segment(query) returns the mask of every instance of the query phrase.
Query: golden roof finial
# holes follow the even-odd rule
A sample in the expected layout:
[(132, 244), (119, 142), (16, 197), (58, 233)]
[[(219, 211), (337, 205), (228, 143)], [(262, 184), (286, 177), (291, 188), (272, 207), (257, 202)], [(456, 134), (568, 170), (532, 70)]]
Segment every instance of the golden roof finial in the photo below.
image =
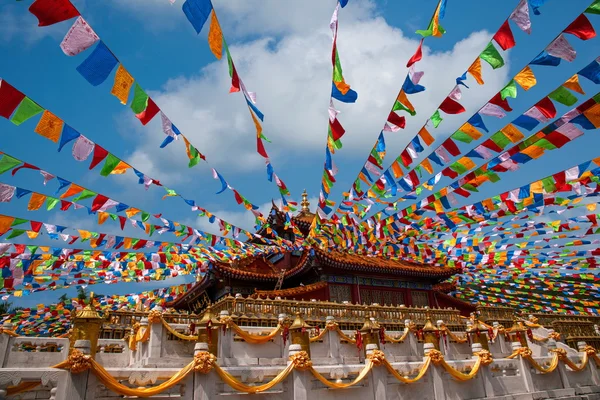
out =
[(310, 204), (308, 200), (308, 195), (306, 191), (306, 189), (305, 188), (302, 194), (302, 200), (301, 205), (303, 213), (304, 212), (310, 212), (309, 208)]

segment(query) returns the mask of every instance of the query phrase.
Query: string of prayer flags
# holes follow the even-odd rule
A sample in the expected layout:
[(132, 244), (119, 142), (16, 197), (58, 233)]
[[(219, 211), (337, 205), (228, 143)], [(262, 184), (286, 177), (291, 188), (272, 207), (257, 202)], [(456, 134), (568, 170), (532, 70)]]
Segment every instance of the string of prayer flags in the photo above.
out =
[(19, 105), (26, 96), (4, 80), (0, 80), (0, 116), (9, 119), (14, 111)]
[(440, 25), (439, 20), (443, 19), (445, 12), (445, 8), (446, 0), (440, 0), (432, 18), (426, 30), (418, 30), (415, 32), (425, 38), (431, 36), (437, 37), (441, 37), (446, 32), (444, 28)]

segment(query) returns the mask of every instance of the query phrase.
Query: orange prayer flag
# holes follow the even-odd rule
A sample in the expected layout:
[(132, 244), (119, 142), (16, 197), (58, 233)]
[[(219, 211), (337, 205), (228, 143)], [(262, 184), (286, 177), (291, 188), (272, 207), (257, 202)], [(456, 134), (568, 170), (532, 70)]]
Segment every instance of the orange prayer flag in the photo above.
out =
[(91, 232), (84, 230), (78, 230), (80, 237), (82, 240), (91, 238), (92, 237)]
[[(132, 244), (132, 238), (128, 237), (125, 237), (124, 240), (124, 248), (126, 249), (130, 249)], [(135, 267), (135, 264), (132, 265)]]
[(477, 140), (482, 137), (482, 136), (481, 132), (477, 130), (474, 126), (467, 122), (460, 127), (459, 130), (465, 133), (472, 138), (472, 139)]
[(61, 199), (76, 195), (77, 194), (84, 190), (84, 188), (80, 186), (73, 183), (71, 183), (71, 184), (65, 193), (63, 193), (60, 197)]
[(4, 215), (0, 215), (0, 234), (3, 234), (7, 232), (10, 228), (15, 218), (13, 217)]
[(600, 127), (600, 104), (595, 104), (587, 110), (583, 112), (585, 116), (596, 128)]
[(527, 66), (519, 72), (513, 79), (525, 90), (529, 90), (532, 87), (536, 85), (537, 81), (535, 76), (533, 72), (529, 66)]
[(422, 127), (418, 134), (419, 136), (424, 142), (427, 146), (430, 146), (435, 140), (431, 135), (426, 128), (427, 127)]
[(260, 124), (260, 123), (254, 114), (254, 113), (250, 107), (248, 106), (249, 111), (253, 121), (254, 122), (257, 133), (257, 137), (260, 138), (261, 136), (262, 131), (262, 127)]
[(463, 157), (457, 161), (459, 162), (459, 163), (469, 170), (475, 168), (476, 164), (468, 157)]
[(391, 168), (395, 178), (397, 179), (403, 176), (404, 174), (399, 162), (397, 161), (399, 160), (396, 160), (392, 163)]
[(433, 170), (430, 162), (429, 159), (425, 158), (421, 163), (421, 165), (429, 174), (433, 174)]
[(46, 199), (45, 195), (39, 193), (33, 192), (29, 201), (28, 206), (28, 210), (38, 210), (43, 204)]
[(59, 118), (46, 109), (44, 112), (34, 131), (40, 135), (56, 143), (59, 141), (63, 126), (64, 122)]
[(26, 233), (29, 239), (34, 239), (38, 237), (39, 233), (40, 232), (30, 231), (26, 231)]
[(114, 82), (113, 86), (111, 90), (111, 94), (115, 96), (124, 106), (127, 102), (130, 90), (134, 82), (134, 79), (120, 63), (115, 75)]
[(562, 85), (566, 88), (581, 94), (585, 95), (584, 91), (581, 87), (579, 83), (578, 74), (575, 74), (570, 78)]
[(222, 55), (223, 45), (223, 37), (220, 25), (217, 18), (214, 8), (211, 13), (211, 20), (210, 29), (208, 35), (208, 41), (209, 47), (217, 59), (221, 59)]
[(508, 124), (508, 125), (501, 129), (501, 131), (512, 143), (516, 143), (524, 138), (524, 136), (514, 125), (510, 124)]
[(444, 213), (444, 209), (443, 205), (442, 205), (440, 200), (437, 200), (433, 202), (433, 205), (435, 209), (436, 213)]
[(399, 102), (406, 107), (411, 111), (415, 112), (415, 109), (411, 102), (409, 100), (404, 91), (405, 90), (400, 90), (400, 91), (397, 97), (397, 101)]
[(530, 192), (533, 193), (543, 193), (543, 185), (542, 181), (537, 181), (530, 184)]
[(481, 64), (480, 59), (478, 56), (471, 66), (468, 68), (467, 72), (470, 73), (480, 86), (484, 84), (482, 77)]
[(100, 225), (104, 223), (107, 219), (109, 217), (109, 213), (105, 212), (98, 212), (98, 224)]
[(111, 174), (124, 174), (127, 170), (131, 168), (131, 166), (121, 160), (117, 165), (110, 173)]

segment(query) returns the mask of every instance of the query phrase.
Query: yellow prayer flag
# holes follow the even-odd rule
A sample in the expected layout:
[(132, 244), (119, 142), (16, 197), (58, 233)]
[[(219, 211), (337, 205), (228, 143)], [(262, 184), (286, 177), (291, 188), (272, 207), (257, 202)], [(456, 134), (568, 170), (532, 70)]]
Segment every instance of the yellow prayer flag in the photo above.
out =
[(596, 128), (600, 128), (600, 104), (595, 104), (587, 110), (583, 112), (585, 116)]
[[(124, 248), (126, 249), (130, 249), (132, 244), (132, 238), (128, 237), (125, 237), (123, 242), (124, 244)], [(134, 267), (136, 266), (134, 265), (136, 264), (132, 263)]]
[(586, 205), (587, 210), (590, 211), (595, 211), (596, 209), (597, 204), (595, 203), (590, 203)]
[(508, 125), (501, 129), (501, 131), (512, 143), (516, 143), (524, 138), (524, 136), (514, 125), (510, 124), (508, 124)]
[(30, 239), (34, 239), (38, 237), (39, 233), (34, 231), (26, 231), (26, 233), (29, 238)]
[(482, 200), (481, 202), (483, 206), (488, 210), (486, 211), (490, 211), (494, 210), (494, 204), (492, 200), (488, 198), (489, 199)]
[(475, 168), (476, 166), (476, 164), (468, 157), (463, 157), (457, 161), (459, 162), (459, 163), (469, 170)]
[(91, 232), (84, 230), (78, 230), (80, 237), (83, 240), (91, 238), (92, 236)]
[(477, 140), (482, 137), (482, 136), (481, 132), (477, 130), (474, 126), (467, 122), (460, 127), (459, 130), (465, 133), (471, 137), (472, 139)]
[(436, 213), (444, 213), (444, 210), (443, 205), (442, 205), (440, 200), (437, 200), (433, 202), (433, 205), (435, 209)]
[(113, 86), (111, 90), (111, 94), (118, 98), (123, 105), (127, 104), (129, 93), (134, 81), (134, 79), (123, 66), (122, 64), (119, 64), (114, 80)]
[(100, 225), (104, 223), (107, 219), (109, 217), (109, 213), (105, 212), (98, 212), (98, 224)]
[(209, 47), (217, 59), (221, 59), (222, 55), (223, 45), (223, 38), (222, 31), (215, 12), (213, 8), (211, 15), (211, 20), (210, 29), (208, 35), (208, 41)]
[(529, 66), (527, 66), (519, 72), (513, 79), (526, 91), (532, 87), (536, 85), (537, 81), (535, 76), (533, 72)]
[(48, 110), (44, 110), (42, 117), (36, 127), (34, 131), (40, 135), (56, 143), (59, 141), (63, 126), (64, 122)]
[(579, 83), (578, 74), (575, 74), (570, 78), (562, 85), (566, 88), (581, 94), (585, 95), (584, 91), (581, 87)]
[(466, 72), (470, 73), (480, 86), (484, 84), (483, 78), (482, 80), (481, 62), (479, 57), (476, 58), (476, 59), (471, 65)]
[(419, 136), (424, 142), (427, 146), (430, 146), (435, 140), (428, 131), (424, 125), (419, 132), (418, 134)]
[(128, 218), (131, 218), (137, 214), (141, 212), (141, 210), (131, 207), (127, 209), (126, 208), (125, 212)]
[(38, 210), (43, 204), (46, 199), (45, 195), (39, 193), (33, 192), (29, 201), (28, 206), (28, 210)]
[(121, 160), (117, 165), (110, 173), (111, 174), (124, 174), (127, 170), (131, 168), (131, 166)]
[(543, 193), (543, 185), (542, 181), (537, 181), (530, 184), (530, 192), (533, 193)]
[(530, 157), (534, 159), (536, 159), (543, 155), (545, 151), (544, 148), (535, 145), (531, 145), (526, 148), (522, 150), (521, 149), (521, 153), (525, 154)]

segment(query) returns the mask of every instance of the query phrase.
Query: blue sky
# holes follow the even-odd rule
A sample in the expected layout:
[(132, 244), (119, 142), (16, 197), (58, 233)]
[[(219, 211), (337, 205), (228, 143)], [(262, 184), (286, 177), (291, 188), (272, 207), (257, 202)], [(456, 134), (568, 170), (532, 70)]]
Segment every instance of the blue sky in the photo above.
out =
[[(171, 119), (238, 191), (267, 212), (271, 199), (279, 197), (275, 186), (267, 181), (262, 158), (256, 153), (254, 129), (240, 94), (230, 94), (225, 60), (217, 61), (207, 47), (206, 29), (197, 36), (181, 11), (182, 0), (173, 5), (167, 0), (72, 0), (89, 24)], [(278, 175), (284, 180), (296, 200), (306, 188), (314, 206), (318, 195), (325, 147), (331, 69), (329, 20), (336, 3), (332, 0), (303, 1), (213, 0), (240, 76), (250, 90), (258, 93), (257, 105), (265, 115), (265, 135), (274, 142), (266, 145)], [(216, 195), (220, 187), (205, 164), (188, 169), (183, 142), (175, 142), (165, 149), (158, 149), (163, 137), (158, 118), (143, 128), (130, 111), (111, 95), (112, 76), (102, 85), (92, 88), (75, 69), (90, 52), (67, 58), (58, 46), (73, 20), (49, 27), (37, 27), (35, 17), (27, 12), (30, 2), (4, 2), (0, 7), (0, 76), (75, 128), (124, 160), (230, 222), (251, 229), (253, 216), (236, 204), (230, 191)], [(356, 105), (339, 105), (340, 119), (345, 128), (344, 148), (334, 156), (340, 172), (331, 199), (339, 201), (341, 192), (347, 190), (366, 159), (406, 74), (406, 62), (415, 51), (419, 37), (413, 31), (426, 28), (437, 1), (431, 0), (416, 2), (352, 0), (340, 13), (338, 47), (346, 80), (360, 96)], [(407, 119), (407, 129), (386, 135), (389, 165), (453, 87), (455, 78), (465, 71), (518, 2), (508, 1), (449, 0), (444, 25), (447, 35), (426, 40), (423, 61), (416, 65), (426, 73), (421, 82), (428, 90), (411, 98), (419, 114)], [(102, 178), (98, 168), (91, 171), (71, 157), (69, 145), (58, 154), (56, 145), (33, 133), (37, 118), (17, 127), (5, 120), (0, 120), (0, 150), (117, 200), (201, 229), (217, 232), (206, 220), (198, 219), (180, 199), (161, 200), (162, 192), (155, 187), (145, 191), (132, 174)], [(434, 135), (446, 138), (514, 76), (590, 3), (586, 0), (565, 1), (549, 0), (538, 16), (532, 14), (532, 35), (527, 35), (511, 25), (518, 45), (504, 55), (506, 67), (492, 71), (484, 65), (485, 86), (477, 86), (471, 78), (461, 101), (468, 113), (446, 119)], [(518, 173), (503, 174), (501, 182), (486, 186), (481, 198), (505, 191), (600, 155), (597, 132), (587, 132), (581, 139), (522, 167)], [(577, 51), (577, 60), (555, 67), (535, 67), (538, 85), (511, 102), (514, 111), (505, 119), (487, 124), (491, 131), (506, 124), (599, 55), (598, 38), (585, 42), (571, 36), (567, 37)], [(97, 228), (96, 219), (82, 210), (56, 211), (27, 211), (27, 197), (0, 205), (0, 213), (107, 233), (121, 231), (111, 220)], [(23, 170), (14, 177), (3, 173), (0, 181), (51, 195), (58, 187), (55, 180), (44, 187), (38, 172)], [(126, 293), (158, 287), (154, 285), (117, 284), (93, 289), (104, 294)], [(34, 294), (15, 301), (24, 306), (51, 302), (63, 292)], [(584, 87), (589, 96), (578, 96), (584, 100), (600, 91), (591, 84)], [(75, 248), (43, 238), (35, 243)], [(126, 234), (145, 238), (141, 230), (127, 227)], [(600, 16), (588, 16), (598, 30)], [(181, 284), (180, 278), (159, 285)], [(561, 106), (559, 116), (569, 109)]]

